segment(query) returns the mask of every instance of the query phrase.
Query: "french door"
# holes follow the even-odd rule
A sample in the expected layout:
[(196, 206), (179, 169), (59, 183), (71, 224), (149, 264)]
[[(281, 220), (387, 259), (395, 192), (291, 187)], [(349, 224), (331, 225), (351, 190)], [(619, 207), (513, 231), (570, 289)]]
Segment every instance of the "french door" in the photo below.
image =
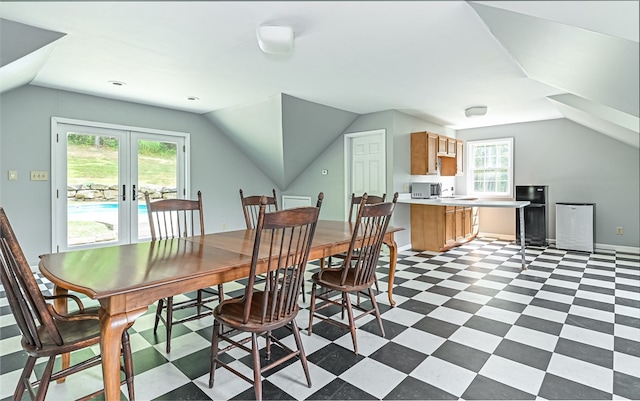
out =
[(150, 238), (148, 218), (144, 195), (147, 191), (152, 199), (169, 198), (184, 198), (188, 192), (187, 165), (189, 136), (185, 134), (151, 131), (101, 124), (79, 122), (54, 118), (52, 122), (53, 143), (52, 158), (52, 203), (53, 251), (61, 251), (136, 242)]

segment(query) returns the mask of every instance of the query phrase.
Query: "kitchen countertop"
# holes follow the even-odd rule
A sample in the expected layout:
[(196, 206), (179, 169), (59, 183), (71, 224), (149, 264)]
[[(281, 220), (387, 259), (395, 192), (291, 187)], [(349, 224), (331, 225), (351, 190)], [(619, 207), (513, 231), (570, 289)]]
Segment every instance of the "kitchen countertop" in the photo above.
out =
[(494, 200), (464, 199), (466, 196), (460, 195), (462, 199), (452, 198), (422, 199), (412, 199), (410, 193), (400, 194), (397, 201), (398, 203), (411, 204), (434, 206), (460, 206), (483, 207), (522, 208), (529, 205), (530, 201), (498, 200)]

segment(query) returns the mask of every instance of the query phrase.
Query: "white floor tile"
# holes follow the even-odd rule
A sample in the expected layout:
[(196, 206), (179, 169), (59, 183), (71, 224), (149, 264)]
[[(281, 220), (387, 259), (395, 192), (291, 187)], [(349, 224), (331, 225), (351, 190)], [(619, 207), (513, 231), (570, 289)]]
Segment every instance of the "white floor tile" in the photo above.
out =
[(609, 393), (613, 393), (613, 372), (609, 369), (589, 363), (560, 354), (553, 354), (550, 361), (547, 371), (552, 374), (604, 391)]
[(474, 372), (435, 357), (430, 356), (409, 375), (415, 378), (448, 392), (456, 396), (460, 397), (476, 376)]
[(365, 359), (343, 373), (338, 377), (376, 397), (382, 399), (406, 377), (405, 374), (372, 359)]
[(544, 379), (545, 372), (541, 370), (492, 354), (480, 371), (480, 374), (504, 384), (520, 389), (530, 394), (536, 395), (538, 392)]

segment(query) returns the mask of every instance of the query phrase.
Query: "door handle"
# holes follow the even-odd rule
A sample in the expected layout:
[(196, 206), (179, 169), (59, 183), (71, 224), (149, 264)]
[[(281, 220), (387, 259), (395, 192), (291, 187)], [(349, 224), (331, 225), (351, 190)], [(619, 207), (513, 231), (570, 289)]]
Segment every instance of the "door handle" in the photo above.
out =
[(126, 201), (126, 185), (122, 185), (122, 200), (125, 201)]
[(136, 185), (134, 185), (136, 184), (132, 185), (132, 201), (135, 201), (137, 199), (136, 196)]

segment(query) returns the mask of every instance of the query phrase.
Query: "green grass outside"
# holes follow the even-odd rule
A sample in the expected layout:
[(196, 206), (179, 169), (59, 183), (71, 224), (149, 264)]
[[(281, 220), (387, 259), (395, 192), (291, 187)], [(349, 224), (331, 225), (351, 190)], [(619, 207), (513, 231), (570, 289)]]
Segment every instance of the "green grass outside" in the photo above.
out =
[[(88, 145), (74, 145), (68, 144), (68, 152), (67, 165), (68, 185), (90, 184), (97, 183), (108, 185), (114, 185), (118, 183), (118, 157), (117, 150), (107, 147)], [(159, 154), (151, 155), (147, 154), (138, 156), (138, 183), (139, 187), (150, 185), (161, 186), (175, 186), (176, 176), (175, 155), (167, 154)]]

